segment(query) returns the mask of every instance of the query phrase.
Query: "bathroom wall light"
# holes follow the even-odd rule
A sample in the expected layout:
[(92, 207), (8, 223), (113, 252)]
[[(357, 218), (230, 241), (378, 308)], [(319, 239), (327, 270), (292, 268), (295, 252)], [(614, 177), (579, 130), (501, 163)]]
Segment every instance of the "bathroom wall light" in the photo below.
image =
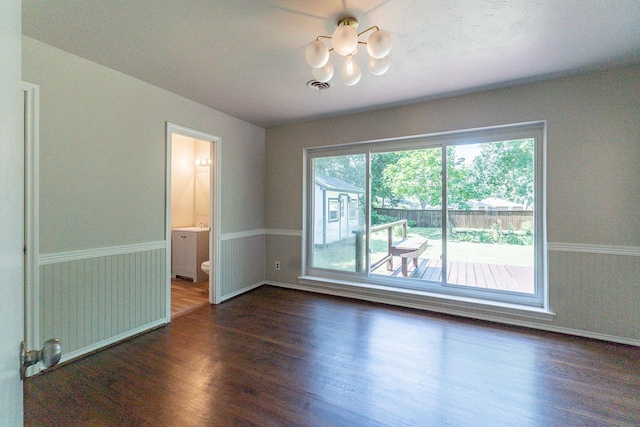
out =
[(195, 161), (196, 165), (202, 166), (203, 167), (210, 166), (211, 164), (211, 159), (199, 159)]

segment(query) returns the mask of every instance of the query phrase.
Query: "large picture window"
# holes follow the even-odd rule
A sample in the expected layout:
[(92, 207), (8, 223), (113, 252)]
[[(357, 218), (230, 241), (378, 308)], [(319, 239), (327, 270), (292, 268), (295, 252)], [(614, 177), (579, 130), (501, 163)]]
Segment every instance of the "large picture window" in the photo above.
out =
[(306, 265), (306, 275), (341, 279), (379, 285), (516, 303), (541, 307), (545, 298), (544, 231), (544, 123), (525, 124), (349, 145), (308, 150)]

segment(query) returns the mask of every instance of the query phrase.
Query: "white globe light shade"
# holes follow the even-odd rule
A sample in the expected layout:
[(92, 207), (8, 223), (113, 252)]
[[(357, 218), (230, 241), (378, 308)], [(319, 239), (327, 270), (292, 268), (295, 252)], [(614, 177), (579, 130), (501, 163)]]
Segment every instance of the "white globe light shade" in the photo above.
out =
[(392, 42), (390, 34), (386, 31), (382, 30), (379, 30), (372, 33), (369, 37), (367, 44), (367, 50), (370, 56), (377, 59), (384, 58), (391, 52)]
[(351, 86), (357, 84), (361, 77), (361, 70), (357, 63), (352, 60), (350, 65), (348, 59), (344, 64), (341, 71), (341, 78), (343, 82), (347, 85)]
[(313, 68), (313, 75), (316, 80), (320, 82), (328, 82), (333, 77), (334, 73), (334, 68), (331, 62), (329, 60), (323, 67), (317, 68)]
[(311, 67), (315, 68), (319, 68), (324, 66), (327, 62), (329, 58), (329, 50), (326, 44), (320, 41), (314, 41), (309, 44), (306, 50), (305, 58), (307, 62)]
[(375, 75), (381, 75), (387, 72), (390, 67), (390, 55), (388, 55), (383, 58), (378, 59), (371, 57), (368, 60), (368, 68), (371, 73)]
[(358, 39), (357, 34), (355, 29), (349, 25), (339, 25), (334, 32), (332, 36), (332, 44), (335, 51), (340, 55), (345, 56), (351, 54), (356, 48), (358, 43)]

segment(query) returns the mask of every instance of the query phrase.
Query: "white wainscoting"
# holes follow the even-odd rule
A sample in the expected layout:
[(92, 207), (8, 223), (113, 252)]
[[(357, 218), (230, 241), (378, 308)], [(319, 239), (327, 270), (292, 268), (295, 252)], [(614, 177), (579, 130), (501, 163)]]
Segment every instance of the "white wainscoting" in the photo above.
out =
[[(268, 229), (266, 233), (266, 280), (272, 283), (283, 283), (298, 284), (298, 279), (301, 275), (302, 259), (302, 249), (301, 245), (302, 241), (302, 232), (298, 230), (282, 230)], [(281, 269), (276, 271), (275, 267), (275, 261), (279, 262)]]
[(233, 297), (262, 285), (265, 279), (265, 229), (225, 234), (221, 235), (221, 251), (220, 262), (221, 274), (220, 293), (222, 301)]
[[(166, 242), (149, 243), (43, 255), (39, 257), (39, 337), (41, 343), (52, 337), (60, 339), (63, 345), (63, 362), (161, 325), (166, 322)], [(552, 324), (517, 323), (532, 327), (632, 344), (640, 346), (640, 281), (640, 248), (558, 243), (548, 243), (551, 310), (557, 314)], [(296, 230), (255, 230), (221, 235), (221, 300), (228, 299), (266, 283), (288, 287), (300, 287), (297, 277), (300, 273), (301, 232)], [(266, 268), (275, 256), (284, 269), (276, 273)], [(505, 323), (516, 323), (505, 318)]]
[(43, 255), (39, 259), (39, 330), (41, 342), (53, 337), (58, 338), (63, 346), (63, 361), (81, 355), (165, 323), (166, 309), (166, 242), (158, 242)]
[[(137, 334), (166, 324), (167, 301), (166, 282), (168, 266), (166, 262), (167, 247), (165, 241), (147, 243), (49, 254), (39, 256), (38, 337), (41, 343), (50, 338), (58, 338), (63, 346), (63, 361), (69, 360)], [(229, 299), (264, 284), (265, 274), (265, 229), (221, 235), (221, 281), (220, 286), (221, 300)]]
[(640, 259), (640, 248), (617, 246), (549, 243), (549, 272), (551, 309), (557, 314), (555, 324), (568, 330), (559, 331), (637, 345), (640, 345)]

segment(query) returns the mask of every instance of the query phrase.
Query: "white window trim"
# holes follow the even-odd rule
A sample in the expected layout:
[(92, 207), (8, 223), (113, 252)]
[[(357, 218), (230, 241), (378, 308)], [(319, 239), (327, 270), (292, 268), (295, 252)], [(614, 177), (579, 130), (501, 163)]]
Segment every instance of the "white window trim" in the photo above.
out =
[[(456, 301), (456, 304), (470, 305), (469, 308), (488, 307), (502, 311), (507, 307), (508, 311), (523, 310), (530, 313), (535, 317), (541, 317), (544, 321), (551, 314), (549, 301), (546, 223), (546, 121), (537, 121), (524, 123), (387, 139), (358, 142), (331, 146), (304, 149), (303, 221), (302, 268), (301, 282), (318, 285), (332, 283), (339, 287), (362, 287), (367, 293), (374, 292), (386, 295), (412, 295), (420, 300), (426, 297), (429, 300), (440, 298), (444, 301)], [(312, 169), (308, 166), (310, 159), (335, 155), (365, 154), (395, 150), (403, 150), (436, 146), (444, 148), (451, 145), (471, 144), (518, 139), (535, 137), (534, 157), (535, 189), (535, 253), (534, 257), (535, 291), (533, 295), (451, 286), (425, 286), (423, 281), (415, 280), (414, 284), (419, 283), (422, 290), (416, 290), (416, 286), (410, 286), (412, 279), (369, 276), (369, 257), (367, 257), (366, 267), (363, 273), (343, 272), (313, 268), (308, 265), (308, 257), (312, 250), (312, 238), (310, 229), (312, 210), (308, 205), (308, 197), (313, 191)], [(369, 176), (367, 176), (367, 189), (366, 200), (370, 200)], [(367, 217), (370, 218), (370, 203), (366, 202)]]

